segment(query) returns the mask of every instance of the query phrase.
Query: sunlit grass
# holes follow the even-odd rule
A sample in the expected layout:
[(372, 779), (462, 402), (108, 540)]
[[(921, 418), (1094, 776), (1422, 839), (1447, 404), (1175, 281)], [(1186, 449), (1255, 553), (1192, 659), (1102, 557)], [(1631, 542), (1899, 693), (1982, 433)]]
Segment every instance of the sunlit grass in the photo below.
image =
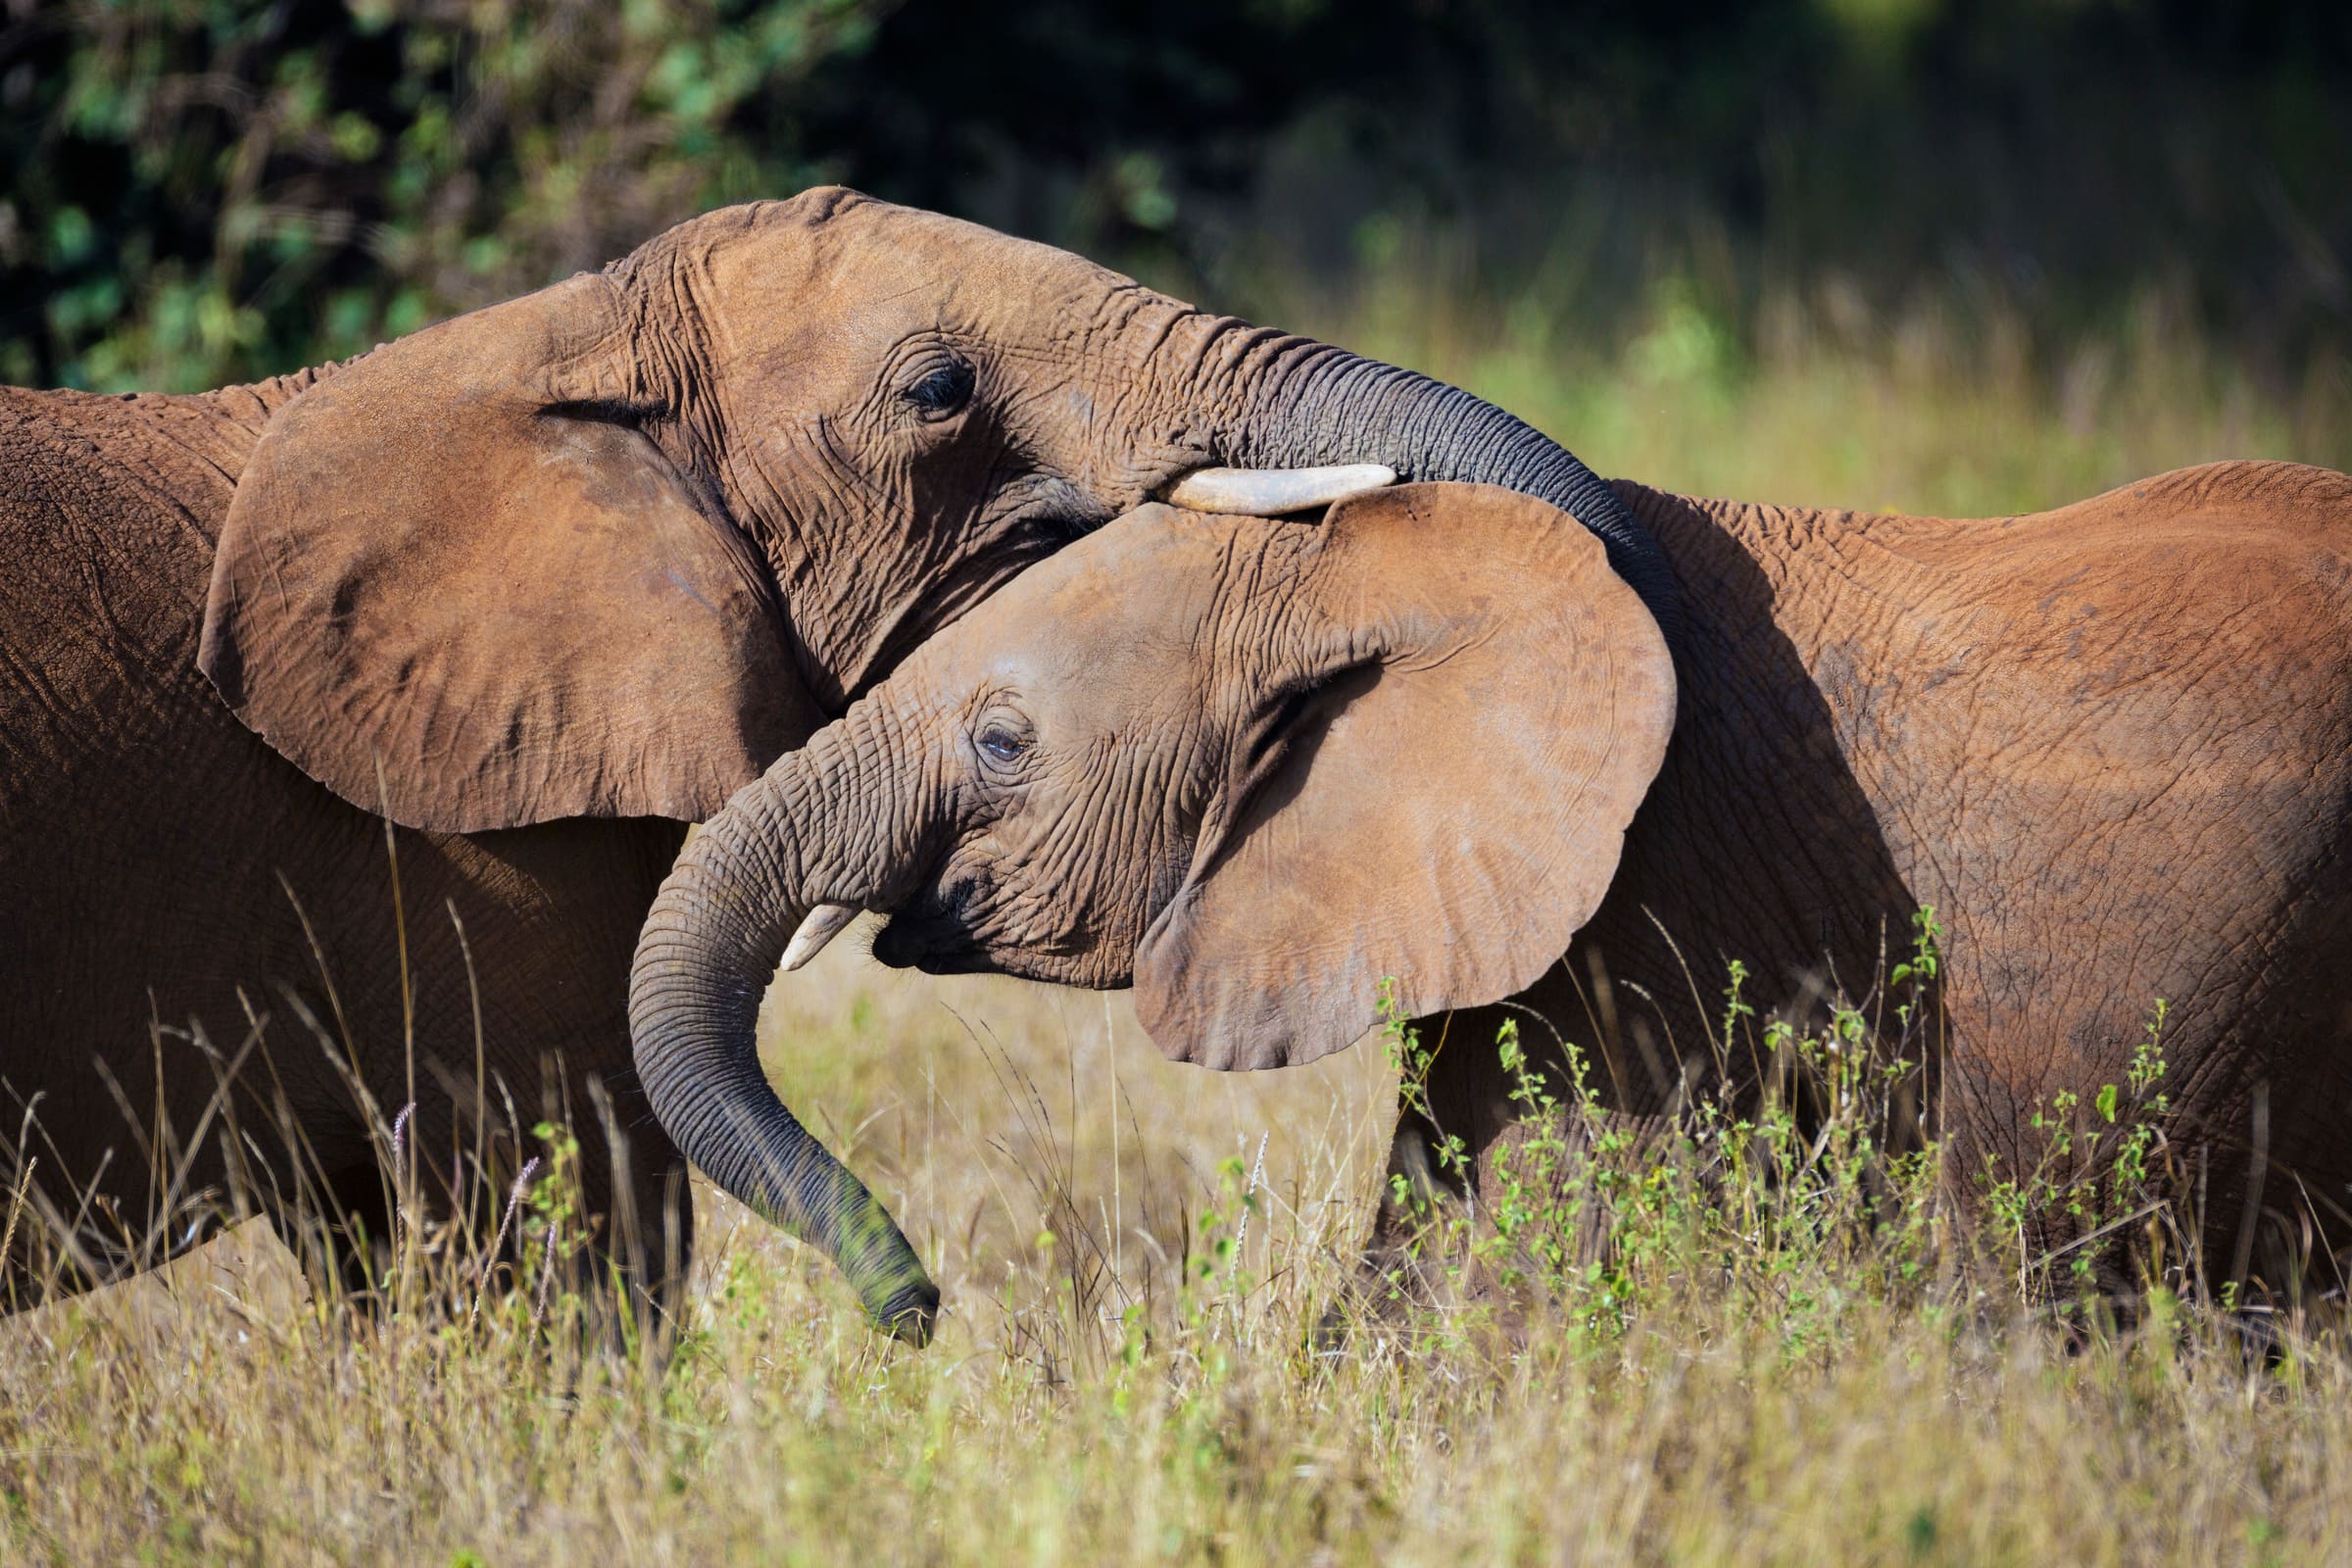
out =
[(1388, 263), (1334, 282), (1298, 270), (1238, 267), (1224, 288), (1261, 318), (1468, 386), (1562, 440), (1600, 472), (1689, 494), (1960, 516), (1994, 515), (2058, 506), (2164, 469), (2224, 458), (2276, 458), (2352, 467), (2352, 363), (2321, 353), (2292, 372), (2244, 363), (2202, 332), (2188, 299), (2153, 284), (2082, 322), (2042, 320), (1980, 278), (1931, 279), (1889, 304), (1838, 277), (1773, 282), (1751, 257), (1736, 265), (1711, 229), (1684, 248), (1667, 248), (1634, 290), (1598, 281), (1600, 237), (1575, 225), (1539, 267), (1491, 267), (1460, 237), (1407, 230), (1385, 241)]
[[(1377, 1043), (1281, 1074), (1218, 1075), (1162, 1061), (1120, 998), (883, 972), (846, 942), (771, 994), (761, 1039), (786, 1095), (889, 1201), (947, 1292), (939, 1342), (912, 1354), (870, 1335), (831, 1268), (705, 1190), (694, 1303), (664, 1376), (545, 1325), (531, 1288), (467, 1312), (431, 1309), (428, 1279), (389, 1320), (321, 1308), (267, 1233), (252, 1227), (164, 1274), (0, 1323), (0, 1560), (37, 1562), (2329, 1562), (2352, 1549), (2352, 1356), (2328, 1321), (2296, 1321), (2268, 1354), (2193, 1295), (2160, 1294), (2127, 1323), (2052, 1311), (1996, 1235), (1978, 1237), (1882, 1159), (1866, 1201), (1827, 1163), (1725, 1180), (1723, 1141), (1558, 1156), (1632, 1241), (1597, 1277), (1575, 1248), (1542, 1246), (1584, 1220), (1533, 1188), (1503, 1250), (1483, 1230), (1430, 1239), (1431, 1304), (1366, 1303), (1354, 1262), (1379, 1198), (1398, 1075)], [(1561, 435), (1603, 470), (1690, 491), (1969, 514), (2057, 504), (2143, 472), (2227, 454), (2352, 464), (2352, 395), (2340, 369), (2269, 391), (2144, 301), (2102, 333), (2052, 350), (1994, 309), (1971, 316), (1945, 300), (1876, 315), (1831, 291), (1728, 310), (1695, 284), (1661, 280), (1631, 318), (1578, 327), (1544, 292), (1447, 300), (1446, 257), (1428, 254), (1336, 294), (1297, 287), (1272, 318), (1466, 382)]]
[(2295, 1330), (2274, 1356), (2251, 1355), (2224, 1317), (2166, 1296), (2134, 1328), (2062, 1330), (1936, 1221), (1907, 1227), (1898, 1214), (1932, 1188), (1895, 1172), (1889, 1210), (1844, 1181), (1876, 1154), (1797, 1152), (1769, 1179), (1689, 1180), (1712, 1159), (1699, 1117), (1663, 1184), (1622, 1150), (1592, 1167), (1622, 1244), (1603, 1280), (1572, 1256), (1539, 1283), (1540, 1309), (1493, 1289), (1498, 1263), (1543, 1269), (1539, 1232), (1578, 1218), (1532, 1203), (1507, 1249), (1466, 1232), (1430, 1241), (1431, 1304), (1361, 1303), (1350, 1259), (1378, 1172), (1359, 1112), (1390, 1079), (1379, 1042), (1328, 1071), (1221, 1081), (1156, 1061), (1120, 1006), (992, 983), (905, 981), (838, 952), (779, 990), (766, 1029), (780, 1074), (878, 1179), (949, 1288), (941, 1340), (913, 1354), (871, 1335), (832, 1269), (706, 1191), (699, 1285), (674, 1361), (662, 1376), (561, 1331), (535, 1331), (531, 1284), (474, 1317), (419, 1309), (385, 1321), (314, 1307), (283, 1254), (249, 1232), (157, 1280), (42, 1310), (0, 1330), (0, 1543), (11, 1560), (535, 1562), (866, 1561), (1638, 1562), (2333, 1561), (2352, 1490), (2352, 1360), (2329, 1329)]

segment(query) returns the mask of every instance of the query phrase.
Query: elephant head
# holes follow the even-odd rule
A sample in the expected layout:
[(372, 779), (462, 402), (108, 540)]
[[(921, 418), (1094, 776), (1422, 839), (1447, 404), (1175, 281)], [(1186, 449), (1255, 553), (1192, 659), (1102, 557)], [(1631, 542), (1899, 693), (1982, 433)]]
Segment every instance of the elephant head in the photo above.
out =
[(793, 967), (860, 909), (890, 910), (874, 955), (935, 972), (994, 970), (1104, 989), (1133, 983), (1144, 1026), (1168, 1055), (1222, 1069), (1305, 1061), (1351, 1042), (1374, 1022), (1383, 980), (1410, 1014), (1494, 1002), (1533, 983), (1601, 901), (1634, 811), (1661, 762), (1676, 705), (1673, 667), (1656, 621), (1585, 526), (1547, 503), (1491, 486), (1407, 485), (1344, 501), (1321, 523), (1209, 516), (1148, 505), (1034, 569), (917, 652), (843, 717), (740, 793), (686, 851), (655, 905), (636, 958), (630, 1007), (639, 1069), (664, 1129), (716, 1182), (831, 1250), (880, 1319), (927, 1325), (936, 1297), (889, 1217), (800, 1128), (760, 1076), (752, 1049), (753, 1016), (781, 953)]
[[(1532, 428), (1455, 389), (1326, 346), (1197, 312), (1073, 255), (830, 188), (689, 220), (608, 268), (403, 338), (323, 376), (275, 414), (245, 464), (219, 540), (198, 662), (233, 709), (283, 755), (350, 801), (414, 826), (463, 832), (580, 814), (702, 816), (1017, 570), (1153, 495), (1264, 513), (1330, 499), (1329, 486), (1267, 484), (1268, 471), (1377, 463), (1414, 479), (1487, 479), (1566, 505), (1606, 541), (1620, 570), (1663, 610), (1669, 582), (1653, 548), (1605, 484)], [(1236, 488), (1186, 477), (1204, 469), (1244, 469)]]

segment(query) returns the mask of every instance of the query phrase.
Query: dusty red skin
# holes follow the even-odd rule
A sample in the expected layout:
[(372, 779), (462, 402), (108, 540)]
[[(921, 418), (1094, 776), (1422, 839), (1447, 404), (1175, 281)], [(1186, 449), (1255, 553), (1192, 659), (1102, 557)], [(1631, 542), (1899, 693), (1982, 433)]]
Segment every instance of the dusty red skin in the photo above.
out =
[[(683, 830), (1017, 571), (1202, 465), (1288, 467), (1378, 461), (1564, 495), (1598, 483), (1557, 445), (1466, 394), (1323, 345), (1192, 309), (1075, 256), (835, 189), (706, 215), (610, 266), (300, 376), (190, 398), (0, 391), (0, 1177), (38, 1157), (26, 1199), (83, 1218), (81, 1282), (163, 1256), (193, 1239), (229, 1179), (221, 1140), (256, 1137), (253, 1205), (274, 1213), (301, 1189), (295, 1160), (270, 1136), (281, 1102), (334, 1202), (386, 1236), (378, 1130), (413, 1099), (408, 1149), (430, 1152), (437, 1190), (479, 1102), (509, 1117), (478, 1066), (509, 1090), (522, 1128), (565, 1105), (586, 1137), (591, 1206), (633, 1209), (663, 1257), (686, 1255), (678, 1152), (645, 1112), (626, 1045), (630, 946)], [(226, 1107), (192, 1022), (227, 1062), (268, 1014)], [(1649, 557), (1613, 501), (1593, 522), (1638, 571)], [(607, 1169), (597, 1096), (632, 1145), (624, 1183)], [(385, 817), (414, 830), (399, 837), (402, 932), (386, 863)], [(149, 1152), (159, 1118), (203, 1147)]]
[[(1702, 502), (1621, 486), (1679, 575), (1685, 621), (1672, 663), (1650, 618), (1570, 518), (1529, 498), (1469, 486), (1410, 486), (1343, 503), (1321, 526), (1138, 513), (1036, 569), (926, 646), (812, 751), (788, 758), (714, 823), (683, 862), (760, 863), (763, 880), (712, 876), (656, 906), (667, 955), (712, 923), (713, 889), (783, 915), (744, 961), (763, 972), (798, 913), (825, 901), (896, 911), (874, 947), (886, 961), (1137, 988), (1139, 1014), (1169, 1054), (1225, 1068), (1280, 1065), (1346, 1045), (1371, 1020), (1373, 983), (1391, 974), (1440, 1049), (1427, 1094), (1439, 1128), (1465, 1140), (1474, 1187), (1514, 1134), (1494, 1039), (1508, 998), (1540, 1061), (1551, 1053), (1529, 1008), (1596, 1052), (1599, 1089), (1625, 1114), (1653, 1112), (1688, 1059), (1704, 1066), (1729, 959), (1744, 959), (1758, 1015), (1808, 1008), (1826, 986), (1867, 989), (1921, 905), (1940, 911), (1944, 966), (1926, 1102), (1965, 1196), (1987, 1156), (2030, 1172), (2042, 1150), (2035, 1109), (2124, 1081), (2156, 999), (2166, 999), (2172, 1155), (2203, 1176), (2208, 1257), (2232, 1266), (2262, 1098), (2271, 1203), (2341, 1201), (2352, 1173), (2352, 479), (2299, 465), (2239, 463), (2180, 470), (2035, 516), (1952, 520)], [(683, 996), (640, 951), (640, 1059)], [(1404, 1116), (1398, 1165), (1426, 1170), (1427, 1118)]]

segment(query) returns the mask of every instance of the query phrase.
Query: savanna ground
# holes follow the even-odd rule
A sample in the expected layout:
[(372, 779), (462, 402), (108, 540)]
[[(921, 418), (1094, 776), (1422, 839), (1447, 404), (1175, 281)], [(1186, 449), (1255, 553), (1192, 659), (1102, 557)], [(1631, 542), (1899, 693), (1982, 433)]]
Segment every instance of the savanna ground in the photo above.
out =
[[(2322, 1304), (2268, 1318), (2260, 1352), (2236, 1317), (2170, 1275), (2133, 1314), (2072, 1309), (2083, 1255), (2035, 1256), (2014, 1225), (1973, 1232), (1937, 1202), (1932, 1178), (1869, 1143), (1874, 1078), (1816, 1046), (1813, 1059), (1848, 1096), (1817, 1142), (1768, 1114), (1742, 1130), (1701, 1106), (1662, 1152), (1557, 1158), (1473, 1236), (1432, 1244), (1514, 1292), (1453, 1291), (1363, 1315), (1348, 1287), (1379, 1195), (1398, 1067), (1393, 1039), (1285, 1073), (1225, 1077), (1161, 1061), (1123, 998), (885, 972), (846, 942), (771, 995), (762, 1040), (785, 1096), (886, 1196), (948, 1293), (939, 1341), (914, 1354), (870, 1335), (831, 1268), (704, 1190), (696, 1283), (677, 1356), (662, 1377), (564, 1332), (565, 1301), (535, 1284), (480, 1303), (456, 1266), (406, 1250), (382, 1319), (322, 1308), (277, 1243), (252, 1227), (155, 1277), (0, 1324), (0, 1560), (62, 1562), (658, 1563), (719, 1560), (1007, 1562), (2327, 1562), (2351, 1556), (2352, 1349)], [(1440, 241), (1374, 233), (1362, 283), (1335, 293), (1259, 278), (1260, 315), (1469, 384), (1563, 437), (1603, 471), (1691, 491), (1975, 514), (2061, 503), (2144, 472), (2225, 455), (2352, 464), (2352, 381), (2338, 363), (2288, 386), (2252, 382), (2151, 292), (2054, 351), (1959, 288), (1876, 308), (1828, 284), (1758, 301), (1753, 330), (1727, 331), (1702, 267), (1673, 271), (1631, 318), (1592, 332), (1551, 308), (1546, 273), (1497, 290)], [(2144, 1077), (2068, 1126), (2161, 1154), (2159, 1042)], [(2133, 1234), (2165, 1234), (2133, 1190), (2011, 1192), (2011, 1219), (2039, 1203), (2087, 1202)], [(1596, 1203), (1620, 1239), (1603, 1264), (1554, 1246)], [(559, 1194), (517, 1212), (531, 1264)]]

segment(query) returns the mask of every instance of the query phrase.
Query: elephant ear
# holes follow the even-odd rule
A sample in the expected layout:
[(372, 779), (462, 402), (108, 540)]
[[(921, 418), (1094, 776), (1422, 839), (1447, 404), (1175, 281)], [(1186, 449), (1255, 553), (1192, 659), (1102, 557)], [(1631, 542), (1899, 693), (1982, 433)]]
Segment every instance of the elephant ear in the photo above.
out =
[(750, 547), (643, 432), (614, 284), (586, 274), (384, 346), (302, 392), (267, 425), (240, 478), (223, 525), (206, 609), (199, 664), (242, 719), (302, 769), (352, 803), (415, 827), (468, 832), (579, 814), (703, 817), (822, 720), (791, 667), (782, 623)]
[(1609, 569), (1599, 539), (1544, 502), (1491, 486), (1418, 484), (1371, 493), (1334, 507), (1297, 594), (1309, 628), (1305, 660), (1268, 682), (1276, 697), (1227, 790), (1231, 811), (1203, 829), (1188, 878), (1149, 928), (1134, 964), (1139, 1016), (1166, 1054), (1219, 1068), (1262, 1068), (1310, 1060), (1353, 1042), (1377, 1021), (1381, 984), (1392, 977), (1406, 1016), (1494, 1002), (1526, 988), (1564, 953), (1610, 884), (1628, 824), (1662, 760), (1675, 714), (1675, 673), (1661, 632), (1635, 593)]

